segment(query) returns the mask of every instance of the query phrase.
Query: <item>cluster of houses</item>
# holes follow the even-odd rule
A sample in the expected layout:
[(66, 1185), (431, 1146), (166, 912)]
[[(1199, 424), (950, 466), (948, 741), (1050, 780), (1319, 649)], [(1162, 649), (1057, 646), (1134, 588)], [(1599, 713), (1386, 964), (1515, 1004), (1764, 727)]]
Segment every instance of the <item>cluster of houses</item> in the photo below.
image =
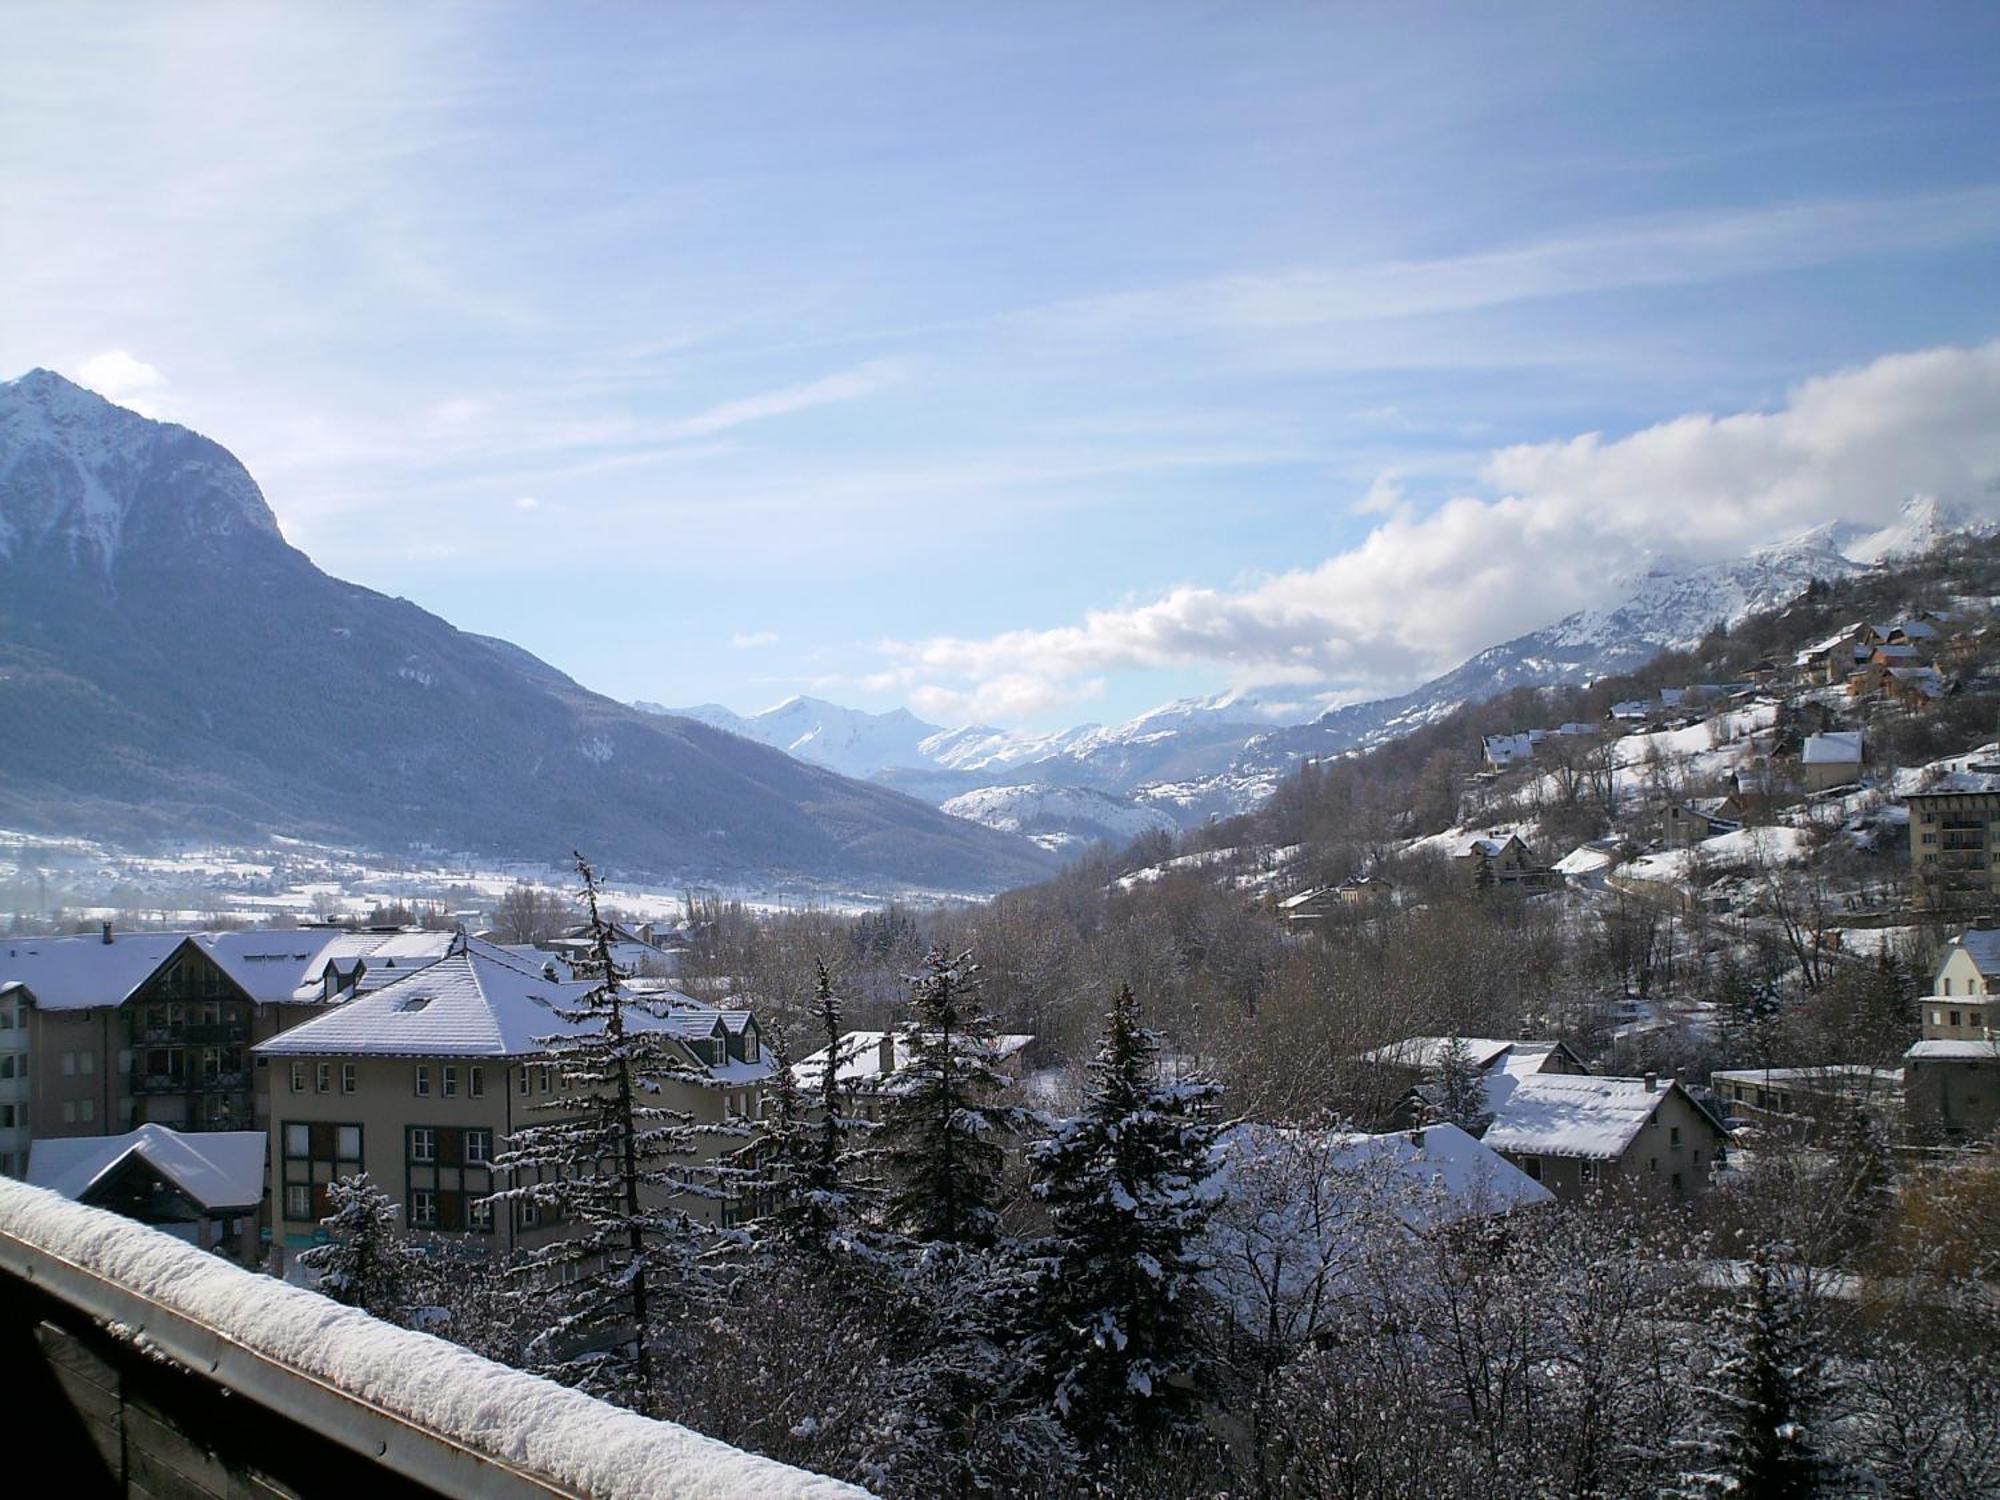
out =
[(1939, 668), (1939, 657), (1963, 631), (1960, 622), (1946, 613), (1919, 610), (1907, 617), (1887, 624), (1856, 623), (1805, 648), (1794, 657), (1794, 668), (1827, 686), (1844, 686), (1850, 699), (1884, 699), (1907, 709), (1919, 710), (1958, 689), (1958, 682)]
[[(548, 948), (505, 946), (461, 933), (317, 928), (239, 933), (118, 933), (108, 926), (88, 937), (16, 938), (0, 942), (0, 1170), (129, 1213), (249, 1261), (319, 1239), (331, 1180), (364, 1171), (401, 1205), (410, 1228), (476, 1236), (502, 1249), (552, 1234), (527, 1205), (496, 1217), (488, 1203), (494, 1155), (558, 1088), (547, 1040), (575, 1028), (565, 1014), (591, 986), (575, 977), (558, 939)], [(631, 1027), (662, 1033), (686, 1070), (665, 1104), (705, 1124), (754, 1123), (771, 1066), (753, 1013), (699, 1002), (657, 975), (629, 980)], [(699, 1137), (713, 1153), (733, 1138), (718, 1131)]]

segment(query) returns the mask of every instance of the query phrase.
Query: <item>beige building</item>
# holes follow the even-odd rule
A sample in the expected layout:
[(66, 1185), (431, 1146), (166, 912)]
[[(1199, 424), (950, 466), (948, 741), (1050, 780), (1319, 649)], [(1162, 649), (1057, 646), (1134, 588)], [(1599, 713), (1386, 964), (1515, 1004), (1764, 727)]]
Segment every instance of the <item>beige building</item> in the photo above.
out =
[[(574, 1029), (558, 1012), (575, 1008), (594, 985), (561, 977), (564, 971), (476, 939), (460, 938), (437, 964), (339, 1006), (254, 1048), (268, 1094), (273, 1238), (290, 1252), (321, 1239), (330, 1181), (364, 1172), (403, 1208), (405, 1225), (412, 1230), (459, 1234), (502, 1252), (560, 1234), (526, 1203), (496, 1215), (484, 1198), (506, 1184), (490, 1165), (518, 1129), (552, 1121), (548, 1107), (561, 1085), (546, 1040)], [(754, 1019), (746, 1012), (725, 1012), (661, 987), (631, 992), (625, 1016), (628, 1029), (667, 1034), (693, 1077), (663, 1084), (662, 1107), (688, 1113), (698, 1125), (730, 1128), (698, 1137), (699, 1161), (739, 1147), (761, 1112), (762, 1089), (771, 1068)], [(690, 1213), (713, 1212), (707, 1200), (688, 1199)]]
[(1579, 1199), (1598, 1192), (1634, 1191), (1684, 1202), (1700, 1197), (1710, 1188), (1712, 1172), (1724, 1159), (1730, 1137), (1726, 1126), (1672, 1079), (1538, 1074), (1521, 1079), (1498, 1105), (1482, 1140), (1562, 1199)]
[(1906, 797), (1910, 815), (1912, 904), (1922, 911), (1989, 907), (2000, 901), (2000, 866), (1994, 859), (2000, 848), (1994, 837), (1994, 824), (2000, 821), (2000, 767), (1969, 766), (1948, 772), (1931, 785)]
[(1534, 853), (1518, 835), (1509, 834), (1504, 837), (1480, 837), (1472, 840), (1452, 858), (1470, 885), (1477, 887), (1516, 889), (1535, 892), (1552, 888), (1560, 881), (1555, 872), (1538, 860)]
[(2000, 983), (2000, 929), (1984, 917), (1948, 945), (1934, 976), (1931, 994), (1920, 999), (1920, 1038), (1904, 1056), (1904, 1089), (1910, 1123), (1920, 1136), (1948, 1139), (1981, 1139), (1993, 1134), (2000, 1121), (2000, 1000), (1994, 990)]
[(1859, 782), (1866, 752), (1862, 730), (1830, 731), (1808, 735), (1804, 738), (1800, 758), (1801, 773), (1805, 789), (1809, 794)]

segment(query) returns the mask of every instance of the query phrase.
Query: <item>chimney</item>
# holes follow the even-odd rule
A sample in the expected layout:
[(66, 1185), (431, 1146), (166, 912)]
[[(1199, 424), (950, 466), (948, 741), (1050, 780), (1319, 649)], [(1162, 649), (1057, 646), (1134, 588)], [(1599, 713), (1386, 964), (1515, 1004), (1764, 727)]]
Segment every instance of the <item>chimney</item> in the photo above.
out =
[(1657, 1073), (1649, 1072), (1644, 1075), (1644, 1083), (1645, 1091), (1649, 1093), (1657, 1092), (1659, 1079)]
[(1426, 1133), (1422, 1126), (1409, 1130), (1409, 1139), (1414, 1148), (1421, 1149), (1425, 1146)]
[(879, 1043), (879, 1073), (885, 1077), (895, 1071), (895, 1036), (893, 1032), (884, 1032)]
[(110, 946), (113, 942), (113, 924), (109, 921), (104, 921), (101, 926), (101, 940), (103, 944)]

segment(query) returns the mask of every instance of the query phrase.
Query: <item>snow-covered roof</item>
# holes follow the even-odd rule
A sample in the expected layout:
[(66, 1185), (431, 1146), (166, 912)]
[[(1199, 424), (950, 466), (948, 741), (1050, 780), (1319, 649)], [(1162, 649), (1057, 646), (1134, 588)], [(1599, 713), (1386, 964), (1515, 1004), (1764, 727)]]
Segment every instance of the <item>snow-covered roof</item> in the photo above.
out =
[[(836, 1081), (843, 1084), (865, 1084), (878, 1081), (886, 1074), (906, 1069), (913, 1056), (912, 1035), (907, 1029), (893, 1032), (856, 1030), (844, 1034), (837, 1045), (838, 1059)], [(831, 1049), (823, 1048), (792, 1065), (794, 1081), (802, 1088), (819, 1086)], [(994, 1056), (997, 1061), (1009, 1058), (1024, 1050), (1034, 1039), (1032, 1034), (999, 1034), (994, 1039)], [(890, 1067), (883, 1068), (884, 1039), (891, 1041)]]
[(247, 1209), (263, 1200), (268, 1139), (264, 1132), (204, 1132), (184, 1135), (160, 1124), (148, 1123), (129, 1133), (116, 1136), (37, 1139), (31, 1144), (27, 1180), (71, 1199), (81, 1199), (91, 1187), (129, 1157), (139, 1156), (200, 1207), (207, 1210)]
[(1927, 1039), (1916, 1042), (1904, 1054), (1906, 1060), (1947, 1060), (2000, 1061), (2000, 1042), (1971, 1040)]
[(1650, 1090), (1644, 1079), (1539, 1073), (1519, 1081), (1498, 1111), (1483, 1139), (1492, 1149), (1526, 1155), (1612, 1159), (1619, 1157), (1677, 1086), (1672, 1079), (1659, 1079)]
[[(595, 986), (593, 981), (549, 980), (543, 968), (482, 940), (461, 936), (451, 953), (436, 963), (346, 1003), (257, 1045), (253, 1050), (264, 1057), (371, 1056), (410, 1057), (527, 1057), (544, 1052), (543, 1038), (580, 1030), (557, 1012), (576, 1009)], [(629, 1030), (664, 1033), (683, 1041), (704, 1039), (725, 1030), (718, 1010), (675, 994), (632, 994), (624, 1015)], [(746, 1067), (763, 1077), (766, 1064), (726, 1065), (740, 1071)]]
[(1856, 622), (1833, 634), (1800, 650), (1795, 657), (1795, 665), (1804, 666), (1814, 657), (1823, 655), (1851, 641), (1864, 627)]
[[(297, 1372), (324, 1388), (405, 1423), (413, 1441), (424, 1432), (544, 1482), (551, 1492), (616, 1500), (867, 1500), (865, 1490), (746, 1453), (671, 1422), (654, 1420), (489, 1360), (434, 1336), (395, 1327), (300, 1287), (244, 1269), (156, 1230), (28, 1185), (0, 1179), (0, 1216), (8, 1235), (55, 1261), (152, 1303), (172, 1320), (182, 1320), (280, 1370)], [(170, 1341), (172, 1321), (148, 1333)]]
[(1964, 930), (1951, 941), (1950, 947), (1962, 949), (1971, 960), (1982, 976), (2000, 977), (2000, 927), (1972, 927)]
[(1856, 731), (1830, 731), (1807, 736), (1803, 742), (1802, 763), (1810, 765), (1859, 765), (1863, 757), (1863, 732)]
[(1416, 1036), (1375, 1048), (1361, 1056), (1364, 1062), (1430, 1071), (1438, 1066), (1446, 1050), (1454, 1040), (1464, 1047), (1474, 1067), (1484, 1069), (1517, 1047), (1540, 1047), (1544, 1057), (1552, 1044), (1518, 1043), (1511, 1040), (1472, 1037)]
[(252, 999), (264, 1003), (315, 1001), (322, 997), (322, 974), (330, 962), (349, 972), (358, 961), (371, 971), (421, 967), (445, 953), (453, 934), (440, 932), (353, 932), (306, 928), (229, 932), (115, 932), (107, 943), (101, 933), (71, 937), (9, 939), (0, 944), (0, 989), (16, 983), (26, 988), (41, 1008), (55, 1010), (120, 1005), (185, 944), (207, 955)]
[(1278, 903), (1278, 910), (1292, 912), (1324, 900), (1331, 894), (1331, 888), (1324, 886), (1316, 886), (1284, 899)]

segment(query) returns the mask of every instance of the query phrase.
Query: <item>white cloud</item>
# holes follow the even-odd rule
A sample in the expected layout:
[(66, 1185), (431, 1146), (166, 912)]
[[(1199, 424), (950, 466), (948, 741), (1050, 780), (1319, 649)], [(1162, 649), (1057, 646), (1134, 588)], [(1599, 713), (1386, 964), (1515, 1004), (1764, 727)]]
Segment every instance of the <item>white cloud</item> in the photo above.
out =
[(886, 359), (871, 361), (813, 381), (715, 405), (694, 416), (668, 425), (666, 436), (678, 439), (706, 436), (744, 424), (800, 411), (864, 398), (906, 379), (911, 368), (907, 361)]
[(775, 645), (780, 639), (775, 632), (767, 631), (739, 632), (732, 635), (730, 643), (733, 648), (740, 650), (758, 649)]
[(982, 718), (1024, 718), (1083, 692), (1094, 674), (1117, 670), (1205, 667), (1242, 684), (1294, 682), (1347, 696), (1400, 690), (1490, 644), (1616, 596), (1622, 580), (1659, 559), (1717, 561), (1832, 519), (1884, 525), (1913, 492), (1993, 511), (2000, 454), (2000, 342), (1892, 356), (1802, 383), (1775, 411), (1679, 417), (1616, 440), (1597, 435), (1499, 449), (1484, 464), (1491, 498), (1459, 497), (1419, 516), (1379, 484), (1365, 506), (1386, 513), (1359, 544), (1318, 564), (1232, 591), (1187, 585), (1149, 602), (1089, 612), (1079, 624), (978, 638), (942, 637), (885, 647), (930, 713), (960, 706)]
[(540, 502), (537, 497), (530, 495), (524, 495), (514, 498), (513, 505), (515, 509), (522, 512), (532, 512), (539, 508)]
[(91, 356), (78, 366), (77, 375), (79, 382), (112, 401), (149, 415), (155, 414), (148, 403), (149, 393), (156, 391), (165, 381), (159, 370), (122, 349), (114, 349)]

